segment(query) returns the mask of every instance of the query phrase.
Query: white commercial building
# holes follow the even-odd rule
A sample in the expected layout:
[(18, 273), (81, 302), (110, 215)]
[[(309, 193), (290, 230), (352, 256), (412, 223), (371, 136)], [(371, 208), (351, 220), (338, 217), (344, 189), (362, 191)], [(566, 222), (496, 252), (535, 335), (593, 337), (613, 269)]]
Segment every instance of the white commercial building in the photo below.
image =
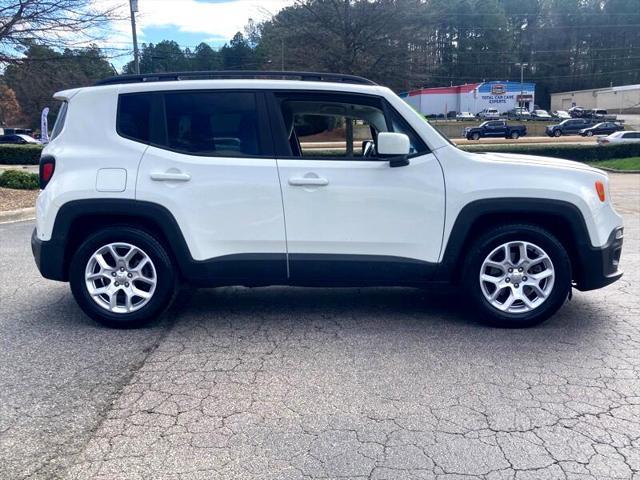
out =
[(640, 84), (631, 85), (572, 91), (556, 93), (551, 94), (551, 110), (567, 110), (573, 106), (578, 106), (587, 109), (603, 109), (613, 113), (640, 113)]
[(401, 97), (416, 110), (424, 115), (435, 115), (446, 114), (453, 111), (458, 112), (469, 112), (476, 114), (485, 109), (494, 108), (502, 113), (520, 106), (521, 101), (522, 106), (530, 111), (534, 109), (535, 95), (535, 84), (506, 81), (491, 81), (485, 82), (446, 87), (426, 88), (400, 93)]

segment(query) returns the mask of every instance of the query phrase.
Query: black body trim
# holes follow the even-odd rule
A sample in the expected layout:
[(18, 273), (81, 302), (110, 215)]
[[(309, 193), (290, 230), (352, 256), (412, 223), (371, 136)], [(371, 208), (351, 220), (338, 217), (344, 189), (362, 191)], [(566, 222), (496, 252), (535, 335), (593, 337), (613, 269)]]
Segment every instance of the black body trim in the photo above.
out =
[(593, 247), (586, 249), (582, 252), (582, 274), (580, 278), (576, 280), (576, 287), (578, 290), (585, 291), (601, 288), (614, 282), (622, 277), (623, 272), (618, 270), (623, 242), (623, 238), (616, 238), (616, 233), (622, 229), (617, 228), (612, 231), (606, 244), (602, 247), (597, 248)]
[(505, 198), (474, 201), (462, 209), (452, 229), (442, 262), (438, 264), (402, 257), (368, 255), (288, 254), (289, 274), (287, 274), (287, 253), (257, 253), (229, 255), (203, 261), (193, 260), (178, 223), (166, 208), (150, 202), (122, 199), (100, 199), (73, 201), (63, 205), (57, 215), (51, 240), (43, 241), (37, 238), (35, 229), (32, 238), (32, 249), (36, 263), (43, 276), (50, 279), (64, 281), (68, 279), (68, 262), (79, 240), (71, 234), (81, 221), (82, 228), (92, 220), (100, 219), (101, 227), (106, 225), (101, 219), (107, 217), (112, 225), (131, 222), (160, 236), (177, 265), (183, 278), (196, 286), (244, 285), (249, 286), (280, 285), (315, 286), (420, 286), (432, 281), (451, 282), (456, 280), (455, 273), (459, 272), (465, 248), (469, 244), (475, 225), (483, 224), (488, 215), (498, 218), (517, 212), (526, 224), (527, 216), (541, 214), (569, 227), (571, 237), (563, 240), (572, 242), (573, 279), (577, 289), (590, 290), (610, 284), (622, 276), (618, 268), (623, 238), (615, 239), (618, 229), (612, 231), (606, 246), (594, 248), (590, 243), (587, 227), (579, 209), (570, 203), (553, 200), (522, 198)]
[[(452, 228), (436, 277), (440, 281), (455, 281), (454, 273), (461, 267), (460, 261), (463, 260), (464, 249), (468, 244), (474, 227), (487, 218), (506, 218), (518, 213), (518, 223), (535, 222), (536, 216), (549, 220), (562, 229), (568, 226), (571, 236), (563, 240), (571, 242), (573, 248), (567, 245), (572, 260), (574, 284), (579, 290), (589, 290), (602, 287), (618, 279), (623, 274), (609, 272), (605, 264), (612, 254), (608, 253), (611, 249), (621, 247), (622, 241), (616, 247), (608, 243), (602, 247), (595, 247), (591, 244), (588, 230), (582, 213), (576, 206), (568, 202), (550, 199), (526, 198), (508, 198), (486, 199), (474, 201), (464, 207), (459, 214)], [(615, 237), (615, 229), (610, 236)]]
[(437, 264), (422, 261), (414, 259), (393, 256), (334, 254), (293, 254), (289, 253), (290, 285), (305, 286), (420, 286), (430, 281), (437, 269)]

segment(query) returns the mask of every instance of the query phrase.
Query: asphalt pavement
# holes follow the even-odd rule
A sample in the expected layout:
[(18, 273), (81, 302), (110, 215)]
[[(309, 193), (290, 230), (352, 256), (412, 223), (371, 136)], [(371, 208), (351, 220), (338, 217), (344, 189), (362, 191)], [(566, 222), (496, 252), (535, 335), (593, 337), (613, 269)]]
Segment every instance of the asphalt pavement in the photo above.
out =
[(625, 216), (625, 244), (622, 261), (624, 279), (600, 291), (576, 293), (555, 317), (539, 327), (522, 331), (487, 328), (457, 307), (465, 301), (454, 291), (448, 294), (400, 288), (364, 289), (229, 288), (200, 290), (149, 328), (123, 331), (111, 330), (96, 325), (78, 310), (66, 284), (47, 281), (38, 276), (28, 245), (33, 222), (0, 225), (0, 479), (298, 479), (302, 478), (405, 479), (640, 479), (640, 175), (612, 175), (612, 188), (617, 210)]

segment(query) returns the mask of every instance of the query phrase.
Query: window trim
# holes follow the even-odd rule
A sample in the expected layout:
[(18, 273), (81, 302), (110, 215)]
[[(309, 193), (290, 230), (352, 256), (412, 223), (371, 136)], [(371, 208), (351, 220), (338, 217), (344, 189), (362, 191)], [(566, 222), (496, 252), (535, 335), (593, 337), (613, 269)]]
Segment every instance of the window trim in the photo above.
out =
[(63, 100), (61, 104), (52, 128), (51, 131), (51, 135), (49, 135), (49, 142), (53, 141), (56, 138), (63, 132), (66, 122), (67, 115), (69, 104), (68, 100)]
[(408, 154), (407, 158), (410, 159), (431, 153), (426, 142), (404, 118), (383, 96), (359, 93), (328, 90), (301, 90), (271, 89), (264, 91), (266, 98), (276, 158), (282, 160), (338, 161), (371, 162), (389, 162), (389, 157), (325, 157), (317, 155), (297, 156), (292, 155), (291, 149), (286, 137), (281, 108), (277, 95), (282, 94), (293, 97), (300, 96), (326, 95), (338, 97), (342, 101), (351, 100), (354, 104), (366, 99), (372, 106), (378, 104), (384, 116), (388, 131), (393, 132), (392, 114), (396, 117), (403, 127), (410, 131), (424, 145), (425, 151)]
[[(121, 137), (135, 142), (182, 155), (205, 158), (264, 159), (275, 159), (273, 140), (269, 134), (270, 128), (264, 96), (264, 91), (260, 89), (224, 89), (209, 88), (205, 89), (181, 89), (124, 93), (118, 94), (118, 105), (116, 117), (116, 132)], [(225, 155), (215, 155), (184, 151), (169, 147), (168, 142), (168, 134), (166, 104), (165, 99), (167, 94), (174, 94), (177, 93), (254, 93), (256, 110), (258, 121), (258, 144), (262, 153), (258, 155), (243, 155), (239, 156)], [(155, 116), (150, 114), (149, 131), (149, 141), (145, 142), (123, 134), (120, 130), (118, 121), (120, 113), (122, 97), (139, 94), (147, 94), (152, 96), (151, 110), (154, 108), (153, 101), (160, 103), (154, 107), (160, 108), (161, 115)], [(153, 131), (162, 132), (164, 143), (158, 143), (151, 140)]]

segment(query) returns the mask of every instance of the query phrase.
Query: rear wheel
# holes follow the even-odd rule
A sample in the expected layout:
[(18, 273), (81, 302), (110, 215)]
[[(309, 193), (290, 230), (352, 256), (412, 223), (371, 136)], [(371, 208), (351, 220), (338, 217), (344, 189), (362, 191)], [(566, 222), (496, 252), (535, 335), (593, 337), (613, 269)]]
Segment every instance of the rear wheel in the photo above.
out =
[(95, 320), (110, 327), (127, 328), (139, 326), (159, 316), (169, 305), (176, 289), (176, 276), (170, 259), (165, 249), (154, 237), (143, 231), (129, 227), (108, 227), (93, 234), (83, 242), (72, 259), (69, 278), (73, 295), (84, 312)]
[(519, 133), (514, 131), (514, 132), (511, 133), (511, 138), (514, 139), (518, 139), (519, 137)]
[(548, 231), (532, 225), (507, 225), (496, 229), (478, 238), (471, 250), (466, 263), (464, 285), (467, 292), (472, 301), (473, 311), (478, 311), (485, 322), (495, 326), (514, 328), (529, 327), (540, 323), (555, 313), (567, 299), (571, 286), (571, 267), (568, 255), (561, 243)]

